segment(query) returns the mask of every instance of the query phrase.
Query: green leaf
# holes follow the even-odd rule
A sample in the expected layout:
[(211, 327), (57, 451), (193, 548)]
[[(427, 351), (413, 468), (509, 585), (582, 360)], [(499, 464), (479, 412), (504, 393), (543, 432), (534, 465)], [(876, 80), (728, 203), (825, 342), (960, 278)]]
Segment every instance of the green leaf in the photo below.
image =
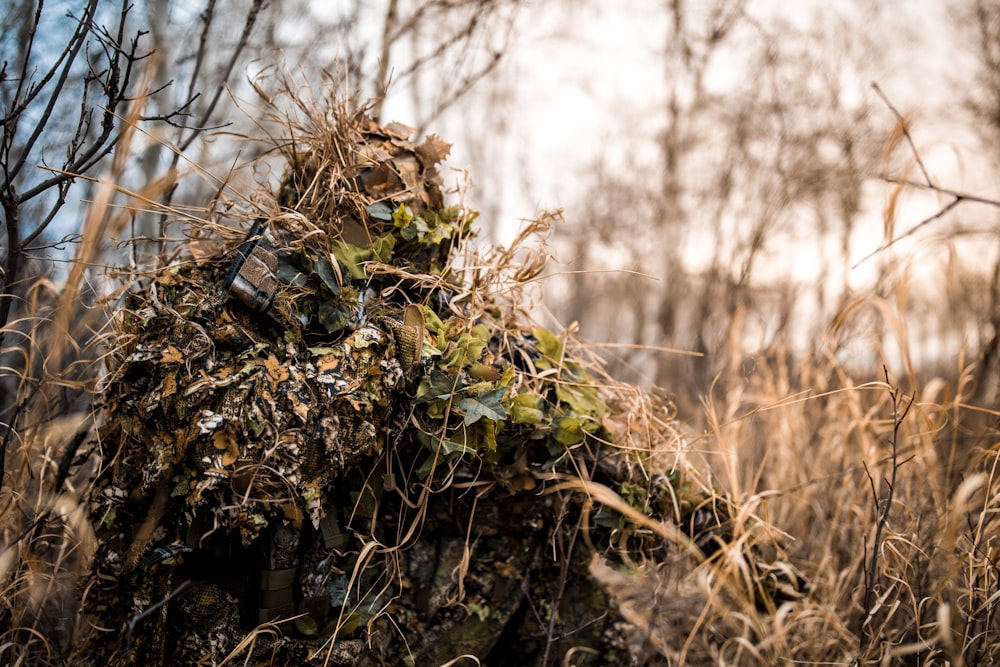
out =
[(340, 290), (340, 283), (329, 260), (325, 256), (320, 256), (315, 263), (315, 270), (316, 274), (333, 295), (339, 294)]
[(483, 419), (468, 429), (470, 432), (477, 431), (478, 441), (480, 444), (480, 449), (484, 449), (489, 452), (496, 452), (498, 446), (496, 438), (496, 434), (499, 426), (504, 422), (487, 419)]
[(493, 366), (489, 366), (479, 362), (475, 362), (466, 369), (471, 378), (478, 380), (489, 381), (497, 380), (496, 379), (499, 374), (498, 369)]
[(470, 453), (474, 454), (476, 450), (463, 442), (459, 442), (449, 439), (444, 439), (438, 438), (438, 446), (440, 451), (447, 456), (458, 454)]
[(297, 631), (302, 635), (308, 637), (312, 637), (317, 635), (319, 631), (318, 622), (311, 616), (307, 614), (296, 617), (294, 624)]
[[(436, 461), (434, 455), (429, 455), (417, 470), (417, 474), (420, 479), (426, 479), (436, 464), (441, 463), (441, 460)], [(413, 664), (412, 662), (408, 664)]]
[(466, 607), (470, 615), (474, 615), (478, 618), (480, 622), (486, 622), (491, 614), (491, 610), (488, 606), (479, 604), (474, 601), (467, 603)]
[(351, 312), (348, 308), (342, 305), (335, 305), (327, 301), (321, 301), (318, 306), (317, 319), (328, 333), (335, 333), (344, 329), (350, 323)]
[(570, 446), (580, 443), (584, 438), (584, 433), (579, 419), (575, 417), (565, 417), (555, 422), (552, 434), (555, 440), (559, 443), (566, 446)]
[(179, 497), (188, 495), (190, 491), (189, 481), (186, 477), (182, 477), (174, 487), (171, 493), (171, 497)]
[[(471, 330), (458, 335), (458, 339), (449, 341), (446, 346), (446, 353), (442, 355), (440, 365), (445, 368), (464, 368), (475, 362), (479, 361), (487, 344), (487, 340), (483, 340), (476, 335), (484, 331), (489, 336), (489, 330), (483, 325), (477, 325)], [(444, 334), (438, 337), (443, 338)]]
[(390, 215), (395, 227), (403, 229), (407, 228), (414, 219), (412, 212), (406, 205), (400, 204), (398, 208)]
[(496, 407), (489, 405), (485, 402), (472, 398), (467, 397), (459, 400), (456, 405), (457, 409), (465, 415), (464, 419), (465, 425), (470, 425), (484, 418), (499, 421), (505, 419), (506, 415), (501, 405), (496, 400)]
[(453, 393), (463, 388), (464, 384), (459, 376), (453, 377), (437, 369), (432, 369), (430, 373), (423, 378), (417, 390), (414, 404), (425, 403), (436, 399), (445, 400), (449, 399)]
[(463, 339), (467, 339), (466, 346), (466, 356), (463, 365), (468, 365), (481, 359), (483, 352), (487, 346), (492, 333), (490, 329), (486, 324), (481, 323), (472, 327), (467, 336), (463, 334)]
[[(448, 458), (458, 455), (469, 453), (474, 454), (476, 450), (465, 442), (461, 442), (448, 438), (444, 438), (421, 431), (418, 431), (417, 435), (422, 444), (432, 452), (438, 452), (438, 462), (441, 462)], [(452, 437), (460, 438), (464, 440), (463, 434), (459, 431), (452, 433)], [(425, 463), (428, 468), (429, 471), (429, 465)]]
[(453, 233), (453, 229), (450, 225), (444, 224), (438, 224), (432, 227), (429, 227), (427, 232), (421, 237), (420, 242), (425, 245), (434, 246), (440, 245), (451, 238)]
[(537, 368), (544, 370), (557, 367), (562, 362), (563, 354), (563, 343), (554, 333), (540, 327), (533, 330), (533, 334), (537, 342), (536, 348), (543, 357), (535, 362)]
[(617, 530), (623, 530), (627, 525), (625, 517), (617, 511), (606, 506), (602, 505), (598, 509), (592, 516), (592, 520), (594, 524), (608, 529)]
[(364, 280), (368, 275), (364, 267), (365, 263), (373, 261), (381, 263), (387, 263), (391, 261), (396, 240), (391, 232), (374, 240), (373, 245), (367, 248), (362, 248), (337, 239), (332, 242), (332, 254), (352, 280)]
[(367, 207), (367, 211), (373, 218), (384, 221), (389, 221), (393, 220), (393, 211), (391, 207), (384, 202), (375, 202)]
[(351, 244), (345, 242), (339, 239), (335, 239), (332, 243), (332, 251), (335, 258), (347, 273), (352, 280), (362, 280), (366, 278), (366, 273), (363, 264), (371, 259), (372, 253), (370, 249), (363, 249)]
[(427, 246), (440, 246), (459, 233), (455, 212), (452, 208), (445, 211), (425, 211), (423, 220), (418, 218), (421, 228), (420, 243)]
[(623, 481), (620, 486), (619, 493), (626, 502), (632, 507), (641, 512), (646, 513), (648, 510), (647, 503), (648, 495), (645, 487), (628, 481)]
[(424, 309), (424, 313), (425, 327), (431, 335), (436, 335), (444, 332), (446, 328), (443, 322), (437, 314), (431, 309), (425, 306)]
[(117, 518), (117, 509), (112, 505), (108, 509), (101, 520), (101, 524), (104, 528), (113, 529)]
[(544, 402), (538, 394), (526, 392), (517, 395), (512, 399), (510, 412), (514, 422), (524, 424), (538, 424), (544, 419)]
[(400, 234), (403, 239), (407, 241), (412, 241), (417, 238), (418, 232), (419, 230), (417, 225), (412, 225), (412, 224), (405, 227), (400, 230)]
[(488, 407), (492, 410), (502, 415), (499, 420), (505, 419), (506, 412), (502, 402), (508, 391), (508, 386), (500, 386), (488, 392), (480, 392), (477, 398), (480, 402)]
[(310, 270), (302, 267), (305, 259), (300, 253), (295, 253), (291, 254), (283, 254), (278, 256), (278, 263), (277, 278), (282, 282), (289, 285), (298, 286), (302, 286), (306, 284)]
[(514, 405), (511, 409), (511, 416), (515, 422), (523, 424), (536, 424), (541, 423), (544, 417), (543, 411), (533, 408)]
[(604, 410), (604, 405), (598, 396), (596, 385), (560, 385), (556, 386), (556, 396), (559, 401), (569, 406), (573, 412), (582, 415), (600, 416)]
[(390, 263), (391, 261), (396, 241), (396, 237), (390, 233), (375, 239), (372, 247), (373, 255), (372, 259), (381, 263)]

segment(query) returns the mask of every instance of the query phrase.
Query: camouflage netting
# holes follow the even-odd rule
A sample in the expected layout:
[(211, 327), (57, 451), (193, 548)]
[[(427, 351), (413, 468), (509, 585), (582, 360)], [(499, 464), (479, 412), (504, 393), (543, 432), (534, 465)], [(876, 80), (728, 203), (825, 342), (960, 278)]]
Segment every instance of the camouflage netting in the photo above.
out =
[[(690, 471), (669, 405), (603, 377), (574, 340), (533, 325), (520, 306), (522, 287), (541, 273), (545, 256), (515, 247), (474, 253), (467, 248), (475, 213), (445, 202), (438, 167), (450, 148), (433, 135), (416, 144), (405, 125), (378, 126), (363, 113), (333, 110), (283, 147), (289, 166), (267, 214), (247, 216), (245, 237), (211, 255), (196, 245), (130, 294), (117, 322), (110, 372), (102, 394), (103, 425), (95, 442), (104, 463), (91, 499), (100, 545), (82, 595), (92, 630), (78, 659), (83, 664), (439, 665), (458, 658), (489, 665), (635, 664), (635, 634), (591, 572), (595, 554), (625, 571), (651, 561), (689, 570), (739, 535), (751, 593), (765, 606), (798, 593), (799, 579), (779, 563), (765, 562), (752, 543), (752, 521)], [(518, 241), (546, 227), (544, 218)]]

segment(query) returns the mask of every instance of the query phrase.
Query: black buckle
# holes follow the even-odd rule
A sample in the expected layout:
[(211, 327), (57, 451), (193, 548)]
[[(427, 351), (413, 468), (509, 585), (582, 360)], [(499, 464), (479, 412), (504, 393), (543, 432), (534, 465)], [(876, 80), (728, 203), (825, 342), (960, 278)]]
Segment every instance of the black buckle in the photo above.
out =
[(224, 284), (229, 294), (256, 313), (265, 313), (271, 308), (279, 283), (277, 276), (278, 264), (276, 256), (262, 244), (267, 224), (266, 220), (258, 218), (251, 227), (239, 248), (225, 279)]

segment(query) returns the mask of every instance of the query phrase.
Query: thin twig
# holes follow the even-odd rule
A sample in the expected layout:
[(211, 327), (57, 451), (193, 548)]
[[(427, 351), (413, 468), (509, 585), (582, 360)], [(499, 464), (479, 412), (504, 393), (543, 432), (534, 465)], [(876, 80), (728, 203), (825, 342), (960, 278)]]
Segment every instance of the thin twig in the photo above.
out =
[(889, 248), (899, 241), (912, 235), (925, 226), (932, 222), (941, 218), (963, 202), (980, 203), (995, 206), (1000, 206), (1000, 202), (991, 199), (959, 192), (938, 186), (930, 176), (929, 172), (924, 164), (910, 132), (906, 119), (896, 108), (877, 84), (873, 82), (872, 87), (890, 110), (895, 116), (917, 164), (926, 182), (915, 181), (890, 177), (885, 177), (886, 182), (929, 190), (952, 197), (952, 201), (941, 208), (935, 213), (925, 218), (902, 234), (894, 237), (884, 243), (850, 267), (855, 269), (867, 260)]
[(902, 234), (891, 239), (853, 265), (852, 269), (856, 268), (873, 256), (890, 247), (900, 240), (907, 238), (926, 225), (942, 217), (961, 203), (976, 203), (1000, 208), (1000, 200), (982, 196), (966, 193), (932, 184), (927, 184), (916, 181), (891, 177), (885, 177), (886, 182), (930, 191), (952, 197), (952, 201), (934, 214), (924, 219)]
[(876, 82), (872, 82), (872, 87), (889, 109), (896, 117), (898, 122), (909, 145), (917, 163), (929, 187), (936, 189), (936, 185), (933, 182), (920, 156), (909, 130), (908, 122), (900, 112), (894, 106)]
[(949, 212), (966, 199), (956, 196), (951, 202), (932, 215), (924, 219), (902, 234), (894, 237), (887, 241), (854, 264), (851, 268), (855, 269), (870, 258), (887, 249), (899, 241), (912, 235), (920, 229), (930, 223), (942, 217)]
[(878, 571), (879, 555), (884, 533), (890, 514), (897, 482), (898, 470), (902, 464), (899, 460), (899, 430), (913, 401), (911, 397), (903, 407), (903, 399), (898, 388), (890, 385), (887, 367), (883, 367), (887, 384), (891, 387), (890, 391), (893, 407), (893, 431), (891, 443), (890, 479), (883, 478), (886, 488), (885, 498), (880, 498), (876, 490), (874, 480), (866, 465), (865, 467), (876, 503), (876, 521), (875, 532), (872, 542), (871, 557), (867, 564), (865, 575), (865, 592), (863, 613), (860, 631), (860, 653), (863, 654), (874, 638), (870, 636), (867, 629), (873, 610), (875, 591), (875, 582)]
[(1000, 207), (1000, 200), (964, 192), (935, 185), (928, 185), (921, 182), (908, 179), (904, 179), (892, 177), (886, 177), (884, 180), (889, 183), (904, 185), (904, 186), (927, 190), (957, 198), (970, 203), (978, 203), (996, 207)]
[(222, 76), (209, 103), (205, 108), (191, 135), (179, 142), (181, 151), (186, 150), (201, 132), (201, 128), (205, 127), (214, 112), (223, 93), (226, 89), (226, 85), (240, 56), (247, 45), (259, 14), (264, 4), (264, 0), (254, 0), (246, 15), (241, 35), (231, 54)]

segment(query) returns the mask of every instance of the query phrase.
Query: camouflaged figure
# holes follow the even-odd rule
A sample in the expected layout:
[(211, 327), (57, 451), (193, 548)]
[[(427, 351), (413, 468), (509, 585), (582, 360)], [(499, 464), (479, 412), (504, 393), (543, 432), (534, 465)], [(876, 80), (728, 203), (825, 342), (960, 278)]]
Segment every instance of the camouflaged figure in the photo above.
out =
[[(554, 334), (509, 322), (489, 303), (475, 319), (457, 308), (454, 295), (476, 290), (445, 279), (449, 252), (475, 216), (443, 205), (435, 166), (447, 153), (447, 145), (432, 136), (418, 146), (408, 140), (409, 127), (381, 127), (359, 117), (335, 138), (355, 147), (326, 151), (361, 163), (344, 165), (328, 191), (314, 188), (323, 167), (312, 152), (297, 153), (279, 197), (282, 206), (302, 213), (255, 223), (237, 251), (171, 266), (129, 298), (118, 322), (116, 344), (101, 401), (104, 420), (96, 443), (103, 464), (91, 497), (100, 546), (81, 596), (92, 630), (75, 663), (95, 665), (439, 665), (469, 655), (483, 665), (636, 665), (629, 628), (589, 569), (595, 553), (662, 561), (669, 545), (579, 492), (559, 490), (567, 478), (604, 485), (651, 521), (677, 526), (707, 557), (731, 539), (736, 512), (719, 497), (685, 489), (680, 478), (636, 473), (625, 447), (616, 447), (596, 385)], [(795, 573), (757, 568), (762, 559), (740, 542), (765, 603), (801, 594), (802, 584)], [(372, 274), (365, 263), (389, 263), (401, 271)], [(322, 219), (331, 226), (302, 228), (297, 221)], [(310, 209), (301, 203), (306, 192), (319, 199)]]
[[(413, 384), (426, 373), (417, 359), (417, 325), (404, 307), (360, 317), (337, 344), (306, 347), (255, 315), (233, 295), (224, 272), (206, 265), (162, 274), (149, 292), (156, 294), (130, 310), (122, 327), (130, 339), (105, 397), (108, 418), (100, 439), (109, 460), (98, 482), (94, 517), (102, 542), (84, 601), (95, 627), (106, 629), (93, 637), (82, 661), (90, 664), (439, 665), (466, 654), (486, 665), (550, 665), (576, 654), (574, 664), (635, 665), (628, 641), (631, 631), (589, 569), (595, 544), (609, 544), (622, 519), (612, 511), (597, 510), (585, 540), (581, 540), (582, 505), (560, 495), (538, 495), (533, 481), (551, 459), (550, 449), (527, 429), (509, 431), (507, 453), (488, 466), (478, 459), (456, 460), (437, 490), (416, 483), (401, 484), (428, 455), (413, 426)], [(636, 493), (633, 471), (620, 452), (579, 444), (567, 466), (591, 470), (592, 479), (622, 493)], [(728, 539), (730, 520), (726, 506), (701, 507), (681, 499), (682, 525), (707, 556)], [(650, 515), (664, 521), (675, 515), (672, 479), (648, 479), (643, 488)], [(778, 574), (760, 577), (776, 600), (784, 585), (794, 598), (802, 582)], [(636, 557), (659, 557), (654, 543)]]
[[(549, 653), (552, 660), (584, 639), (589, 646), (608, 645), (599, 662), (610, 665), (626, 655), (617, 634), (601, 637), (616, 620), (602, 591), (585, 579), (589, 555), (579, 551), (559, 563), (545, 557), (555, 503), (499, 489), (482, 501), (503, 503), (503, 513), (477, 511), (477, 495), (464, 489), (476, 479), (475, 465), (453, 470), (458, 487), (433, 496), (422, 506), (421, 537), (408, 549), (375, 554), (369, 567), (358, 567), (367, 544), (395, 545), (402, 537), (392, 533), (418, 518), (404, 489), (394, 488), (395, 468), (401, 480), (424, 449), (415, 437), (404, 437), (410, 402), (405, 393), (423, 373), (417, 358), (422, 326), (405, 307), (397, 315), (353, 313), (354, 327), (337, 344), (308, 348), (259, 315), (267, 312), (274, 255), (258, 243), (263, 232), (255, 225), (227, 274), (210, 264), (163, 272), (143, 297), (134, 296), (121, 324), (125, 345), (105, 393), (106, 423), (99, 433), (106, 464), (96, 486), (94, 520), (102, 540), (84, 600), (97, 632), (83, 654), (89, 664), (220, 664), (227, 658), (259, 664), (441, 664), (464, 654), (479, 656), (487, 664), (540, 664)], [(583, 628), (570, 641), (550, 642), (546, 617)], [(560, 608), (529, 611), (532, 596), (542, 608), (557, 581), (565, 589)]]

